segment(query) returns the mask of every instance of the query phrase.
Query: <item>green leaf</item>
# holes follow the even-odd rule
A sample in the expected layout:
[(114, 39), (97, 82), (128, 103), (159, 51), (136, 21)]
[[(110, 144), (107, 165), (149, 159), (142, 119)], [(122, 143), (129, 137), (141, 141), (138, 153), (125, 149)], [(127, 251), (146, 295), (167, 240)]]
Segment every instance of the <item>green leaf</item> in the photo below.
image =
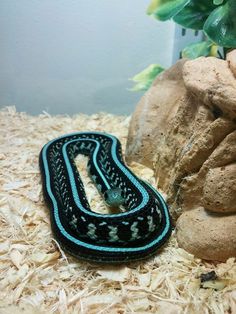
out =
[(147, 10), (147, 15), (152, 15), (159, 20), (164, 21), (170, 19), (174, 16), (188, 4), (191, 0), (152, 0)]
[(220, 46), (227, 47), (236, 47), (236, 0), (228, 0), (225, 4), (216, 8), (209, 16), (206, 21), (204, 25), (204, 31), (209, 38)]
[(211, 50), (209, 55), (212, 56), (216, 57), (220, 57), (219, 53), (219, 49), (220, 47), (218, 45), (214, 44), (211, 46)]
[(133, 77), (131, 80), (138, 83), (130, 90), (135, 91), (143, 91), (148, 90), (150, 86), (151, 86), (153, 81), (159, 73), (160, 74), (164, 69), (164, 68), (157, 64), (151, 64), (145, 69)]
[(193, 59), (197, 58), (201, 56), (208, 56), (212, 55), (216, 56), (217, 54), (217, 49), (214, 49), (215, 44), (210, 41), (203, 41), (197, 43), (191, 44), (185, 47), (182, 51), (182, 57), (184, 58)]
[(146, 13), (149, 15), (154, 14), (157, 9), (159, 4), (159, 0), (152, 0), (147, 9)]
[(216, 5), (214, 5), (212, 0), (192, 0), (176, 15), (174, 16), (173, 20), (177, 23), (187, 28), (195, 29), (196, 30), (203, 29), (204, 23), (208, 17), (211, 12), (216, 8)]
[(151, 64), (145, 69), (133, 77), (131, 80), (135, 82), (141, 82), (149, 80), (151, 80), (155, 79), (156, 76), (164, 70), (165, 69), (158, 64)]
[(152, 83), (152, 81), (149, 81), (145, 83), (138, 83), (134, 85), (135, 86), (128, 90), (133, 91), (147, 91), (150, 87)]
[(213, 0), (213, 3), (216, 5), (220, 5), (225, 1), (223, 0)]

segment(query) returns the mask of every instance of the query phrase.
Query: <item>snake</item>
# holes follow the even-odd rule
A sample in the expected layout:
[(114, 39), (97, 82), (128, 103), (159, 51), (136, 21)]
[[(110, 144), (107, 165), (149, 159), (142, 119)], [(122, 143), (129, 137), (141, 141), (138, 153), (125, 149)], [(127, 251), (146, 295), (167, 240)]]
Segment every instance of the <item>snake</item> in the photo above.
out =
[[(64, 251), (79, 259), (95, 262), (110, 263), (120, 263), (141, 260), (153, 255), (168, 239), (172, 230), (171, 220), (167, 204), (162, 196), (151, 184), (135, 175), (126, 164), (123, 158), (121, 143), (115, 136), (107, 133), (86, 131), (88, 132), (77, 132), (61, 136), (48, 142), (40, 151), (39, 162), (42, 181), (44, 199), (50, 209), (50, 216), (51, 228), (55, 238)], [(75, 161), (79, 153), (88, 157), (87, 170), (90, 177), (104, 201), (110, 210), (117, 208), (116, 212), (104, 214), (92, 210), (85, 192), (85, 188)]]

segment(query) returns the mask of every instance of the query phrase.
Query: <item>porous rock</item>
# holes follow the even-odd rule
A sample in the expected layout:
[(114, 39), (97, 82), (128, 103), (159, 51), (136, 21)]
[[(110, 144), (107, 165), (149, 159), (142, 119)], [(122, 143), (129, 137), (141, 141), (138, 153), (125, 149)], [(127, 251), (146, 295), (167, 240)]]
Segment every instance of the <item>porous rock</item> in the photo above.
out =
[(182, 75), (182, 69), (186, 60), (181, 60), (172, 67), (158, 76), (152, 86), (142, 98), (135, 111), (132, 117), (132, 123), (130, 124), (128, 141), (126, 148), (126, 161), (129, 162), (134, 160), (151, 168), (153, 167), (153, 160), (155, 153), (156, 145), (160, 145), (164, 136), (169, 121), (175, 116), (178, 104), (185, 91)]
[(228, 65), (230, 69), (236, 78), (236, 49), (233, 50), (228, 53), (227, 54), (226, 61), (227, 59)]
[[(203, 186), (209, 169), (227, 165), (236, 161), (236, 123), (233, 115), (229, 115), (229, 102), (234, 108), (232, 112), (236, 109), (236, 80), (229, 69), (226, 61), (209, 57), (211, 58), (199, 58), (195, 60), (179, 62), (156, 80), (154, 84), (141, 100), (131, 120), (128, 137), (126, 152), (126, 160), (139, 162), (154, 169), (158, 184), (167, 194), (172, 214), (175, 218), (180, 215), (182, 211), (191, 209), (200, 206), (203, 193)], [(166, 97), (167, 91), (172, 92), (174, 85), (177, 89), (181, 87), (175, 102)], [(218, 101), (220, 97), (227, 105), (220, 107), (214, 103), (214, 99)], [(212, 98), (212, 102), (209, 104), (209, 93), (218, 95)], [(223, 91), (229, 89), (225, 97)]]
[(183, 76), (185, 85), (187, 89), (212, 110), (216, 110), (221, 114), (223, 113), (228, 116), (229, 119), (236, 119), (236, 82), (235, 78), (226, 61), (212, 57), (204, 58), (206, 57), (202, 57), (197, 59), (189, 61), (185, 64), (183, 71)]
[(176, 227), (178, 245), (194, 255), (207, 260), (226, 261), (229, 257), (236, 256), (236, 215), (231, 215), (221, 216), (208, 212), (204, 208), (200, 207), (193, 210), (184, 212), (178, 219)]
[[(207, 209), (217, 211), (217, 208), (221, 208), (221, 212), (231, 212), (235, 207), (234, 186), (230, 184), (236, 181), (235, 171), (232, 172), (232, 167), (226, 168), (229, 169), (224, 177), (224, 196), (222, 189), (218, 199), (220, 205), (216, 208), (212, 196), (211, 201), (205, 198), (207, 194), (204, 194), (204, 187), (209, 184), (209, 176), (213, 177), (216, 171), (216, 178), (217, 176), (217, 167), (224, 167), (236, 162), (236, 131), (230, 132), (235, 126), (233, 122), (224, 123), (224, 119), (220, 118), (210, 125), (213, 127), (218, 126), (217, 129), (220, 136), (213, 146), (207, 145), (207, 135), (204, 133), (206, 141), (202, 146), (206, 148), (210, 146), (208, 153), (200, 166), (198, 171), (196, 171), (192, 168), (188, 169), (189, 161), (190, 160), (190, 166), (192, 158), (189, 159), (186, 153), (186, 160), (180, 160), (176, 167), (178, 167), (168, 188), (168, 200), (171, 205), (173, 215), (175, 216), (177, 208), (177, 215), (185, 210), (190, 210), (199, 206), (199, 205), (206, 206)], [(201, 158), (202, 154), (199, 144), (199, 149), (197, 152), (196, 160)], [(212, 185), (216, 184), (218, 182), (214, 181)], [(215, 139), (218, 137), (212, 137), (212, 140)], [(180, 171), (182, 165), (182, 171)]]
[[(154, 170), (158, 185), (167, 195), (167, 200), (173, 219), (176, 220), (183, 212), (186, 216), (185, 211), (193, 211), (193, 218), (196, 209), (201, 207), (213, 212), (221, 213), (222, 223), (224, 228), (224, 215), (235, 212), (235, 190), (236, 174), (235, 170), (236, 156), (236, 80), (229, 66), (227, 61), (211, 57), (207, 58), (202, 57), (197, 59), (188, 61), (181, 61), (157, 78), (154, 84), (141, 100), (131, 120), (126, 151), (126, 160), (140, 162)], [(165, 96), (173, 91), (173, 85), (180, 90), (171, 96)], [(211, 257), (207, 252), (206, 259), (215, 259), (215, 254)], [(175, 81), (170, 72), (178, 73)], [(188, 225), (185, 227), (191, 229), (196, 227)], [(207, 235), (210, 224), (205, 231)], [(209, 237), (209, 241), (213, 241), (213, 237)]]
[(202, 205), (207, 209), (214, 212), (224, 213), (225, 212), (236, 212), (236, 163), (228, 165), (211, 169), (207, 173), (205, 182), (203, 188), (203, 192)]

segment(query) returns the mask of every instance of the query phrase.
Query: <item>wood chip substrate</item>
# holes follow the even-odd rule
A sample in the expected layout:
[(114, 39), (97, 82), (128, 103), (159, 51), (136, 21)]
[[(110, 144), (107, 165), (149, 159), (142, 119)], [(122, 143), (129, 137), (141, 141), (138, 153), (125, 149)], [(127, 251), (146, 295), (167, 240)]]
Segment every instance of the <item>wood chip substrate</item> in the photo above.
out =
[[(162, 250), (149, 260), (120, 266), (100, 265), (78, 260), (64, 253), (51, 234), (48, 208), (43, 199), (38, 160), (39, 153), (43, 145), (50, 140), (65, 134), (78, 131), (103, 131), (113, 134), (121, 140), (124, 151), (130, 117), (100, 113), (89, 116), (80, 114), (71, 117), (66, 115), (51, 116), (45, 112), (37, 117), (18, 112), (14, 107), (7, 107), (0, 111), (0, 232), (0, 314), (11, 313), (60, 313), (117, 314), (130, 313), (187, 313), (236, 313), (236, 263), (234, 258), (230, 258), (226, 263), (208, 262), (196, 258), (177, 246), (174, 231), (171, 238)], [(76, 162), (85, 186), (86, 193), (91, 206), (94, 211), (105, 213), (106, 209), (101, 198), (86, 172), (86, 157), (78, 156)], [(137, 164), (129, 165), (137, 175), (155, 185), (152, 170)]]

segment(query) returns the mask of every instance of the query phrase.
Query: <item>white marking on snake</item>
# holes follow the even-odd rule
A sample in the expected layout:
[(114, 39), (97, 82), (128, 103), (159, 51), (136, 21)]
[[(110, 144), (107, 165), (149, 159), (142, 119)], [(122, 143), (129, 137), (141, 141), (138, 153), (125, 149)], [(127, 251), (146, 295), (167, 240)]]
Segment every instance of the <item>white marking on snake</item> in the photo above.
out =
[(77, 227), (77, 219), (75, 215), (73, 213), (72, 218), (73, 218), (69, 223), (72, 227), (76, 229)]
[(96, 181), (96, 177), (97, 179), (96, 175), (92, 175), (92, 179), (95, 183)]
[(102, 226), (107, 224), (108, 223), (104, 221), (100, 223), (99, 226)]
[(147, 216), (147, 218), (149, 227), (148, 231), (149, 229), (149, 232), (151, 232), (155, 230), (155, 226), (156, 226), (153, 222), (153, 217), (151, 216)]
[(160, 219), (161, 217), (162, 219), (162, 214), (159, 208), (156, 208), (156, 212), (158, 213)]
[(97, 235), (95, 233), (97, 228), (96, 227), (93, 223), (90, 223), (88, 226), (88, 230), (87, 235), (92, 239), (97, 239)]
[(131, 226), (130, 228), (132, 232), (131, 239), (132, 240), (134, 240), (140, 238), (139, 234), (138, 236), (139, 229), (137, 227), (138, 222), (136, 220)]
[(107, 227), (110, 229), (109, 233), (110, 239), (109, 237), (109, 242), (114, 242), (119, 240), (119, 238), (117, 234), (118, 229), (117, 227), (109, 226)]
[(139, 220), (142, 221), (144, 220), (144, 218), (140, 216), (136, 218)]
[(129, 225), (129, 222), (123, 221), (122, 224), (125, 225)]

